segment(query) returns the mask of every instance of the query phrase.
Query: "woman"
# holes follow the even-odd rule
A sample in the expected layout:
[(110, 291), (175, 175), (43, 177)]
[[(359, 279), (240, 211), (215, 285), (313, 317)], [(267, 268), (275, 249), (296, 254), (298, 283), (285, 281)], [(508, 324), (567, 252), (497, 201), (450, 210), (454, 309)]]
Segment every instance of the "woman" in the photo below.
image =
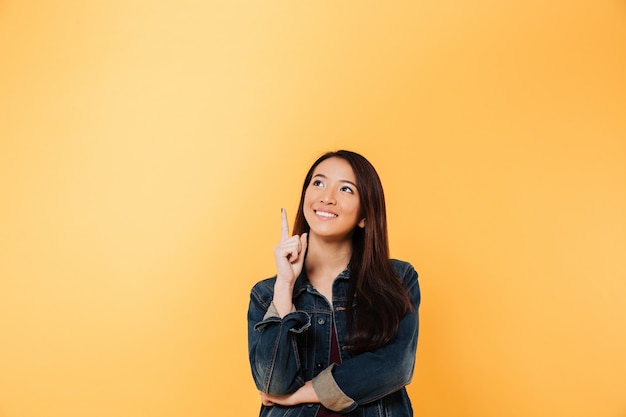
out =
[(257, 283), (252, 290), (248, 315), (249, 358), (255, 383), (261, 394), (261, 416), (412, 416), (413, 412), (405, 387), (412, 378), (417, 342), (420, 293), (416, 272), (409, 263), (389, 259), (385, 202), (381, 182), (373, 166), (362, 155), (343, 150), (322, 155), (311, 167), (305, 179), (294, 227), (294, 235), (289, 238), (287, 216), (283, 209), (281, 240), (274, 249), (277, 272), (275, 277)]

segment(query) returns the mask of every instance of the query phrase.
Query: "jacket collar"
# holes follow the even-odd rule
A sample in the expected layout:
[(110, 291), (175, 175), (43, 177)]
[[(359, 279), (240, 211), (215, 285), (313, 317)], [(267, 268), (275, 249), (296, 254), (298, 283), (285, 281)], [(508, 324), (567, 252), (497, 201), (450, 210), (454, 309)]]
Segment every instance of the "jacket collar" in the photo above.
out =
[[(306, 272), (306, 268), (303, 267), (303, 269), (301, 273), (297, 279), (294, 285), (293, 295), (294, 297), (299, 296), (302, 292), (307, 290), (309, 288), (313, 288), (309, 280), (308, 276)], [(334, 280), (348, 280), (350, 276), (349, 272), (349, 264)]]

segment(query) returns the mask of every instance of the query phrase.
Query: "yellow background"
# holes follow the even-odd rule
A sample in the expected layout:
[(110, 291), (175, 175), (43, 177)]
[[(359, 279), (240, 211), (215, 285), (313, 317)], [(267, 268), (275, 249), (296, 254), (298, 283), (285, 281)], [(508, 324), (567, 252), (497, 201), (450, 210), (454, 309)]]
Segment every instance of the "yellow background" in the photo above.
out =
[(346, 147), (362, 153), (376, 165), (387, 191), (392, 255), (412, 262), (420, 273), (423, 298), (421, 330), (415, 377), (409, 391), (418, 417), (626, 417), (626, 4), (617, 0), (426, 0), (409, 2), (321, 1), (6, 1), (0, 8), (0, 417), (255, 416), (260, 403), (246, 361), (246, 314), (249, 290), (256, 281), (273, 274), (272, 248), (279, 236), (280, 207), (285, 206), (293, 219), (303, 177), (310, 163), (323, 151)]

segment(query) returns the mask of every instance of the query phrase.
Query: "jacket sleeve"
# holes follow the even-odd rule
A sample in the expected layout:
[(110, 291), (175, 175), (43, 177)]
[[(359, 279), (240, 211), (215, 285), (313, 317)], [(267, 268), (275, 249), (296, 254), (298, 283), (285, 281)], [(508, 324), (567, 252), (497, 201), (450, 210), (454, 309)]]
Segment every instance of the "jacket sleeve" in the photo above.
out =
[(356, 407), (379, 399), (406, 386), (411, 380), (413, 374), (417, 344), (419, 320), (418, 315), (418, 309), (420, 302), (420, 292), (417, 273), (411, 265), (407, 263), (407, 268), (401, 276), (410, 294), (413, 310), (408, 312), (401, 321), (395, 337), (386, 345), (374, 351), (365, 352), (346, 360), (340, 365), (334, 364), (324, 370), (313, 379), (313, 386), (322, 404), (327, 408), (342, 413), (350, 412)]
[(302, 368), (297, 346), (296, 335), (307, 330), (311, 324), (311, 319), (309, 314), (303, 311), (294, 311), (281, 318), (271, 302), (273, 298), (273, 286), (262, 281), (252, 289), (248, 313), (248, 347), (249, 357), (252, 373), (257, 389), (265, 393), (278, 394), (287, 394), (295, 391), (305, 383), (301, 373)]

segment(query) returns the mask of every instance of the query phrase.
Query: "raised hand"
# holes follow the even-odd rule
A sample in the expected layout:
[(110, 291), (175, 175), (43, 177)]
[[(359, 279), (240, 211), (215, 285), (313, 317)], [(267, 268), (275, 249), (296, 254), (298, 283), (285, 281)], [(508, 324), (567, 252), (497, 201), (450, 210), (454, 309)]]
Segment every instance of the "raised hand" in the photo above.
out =
[(302, 271), (307, 245), (307, 234), (305, 233), (300, 236), (296, 235), (289, 237), (289, 228), (286, 211), (287, 210), (281, 209), (281, 235), (280, 242), (276, 245), (274, 249), (277, 271), (277, 281), (287, 284), (293, 284)]
[(296, 280), (302, 270), (307, 247), (307, 234), (305, 233), (300, 236), (296, 235), (289, 237), (289, 229), (286, 211), (281, 208), (281, 239), (274, 249), (277, 272), (277, 276), (274, 288), (274, 294), (273, 303), (282, 318), (291, 311), (293, 307), (292, 300), (293, 287)]

